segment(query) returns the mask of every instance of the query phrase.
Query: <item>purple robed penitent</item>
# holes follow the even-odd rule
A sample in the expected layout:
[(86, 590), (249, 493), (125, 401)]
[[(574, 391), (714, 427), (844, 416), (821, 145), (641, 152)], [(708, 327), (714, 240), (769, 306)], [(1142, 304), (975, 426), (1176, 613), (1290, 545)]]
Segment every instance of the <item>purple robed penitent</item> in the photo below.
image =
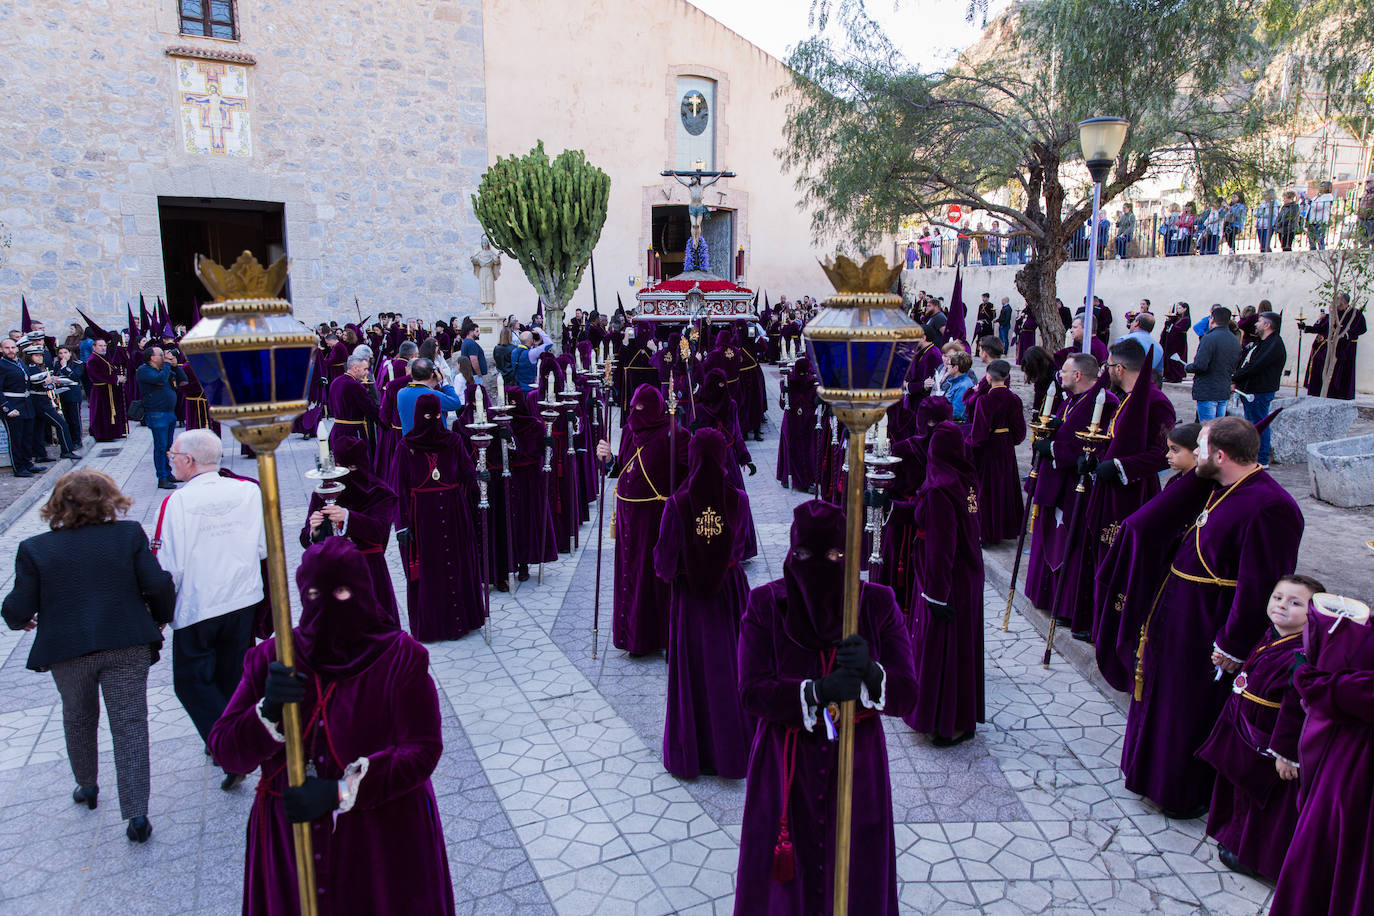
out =
[[(340, 443), (339, 451), (333, 455), (336, 465), (350, 470), (342, 479), (344, 490), (335, 497), (335, 504), (348, 511), (345, 536), (355, 544), (367, 564), (378, 605), (391, 621), (399, 625), (399, 610), (386, 559), (386, 550), (397, 508), (397, 499), (394, 491), (377, 478), (366, 465), (367, 457), (365, 446), (360, 440), (348, 439)], [(324, 499), (316, 492), (312, 492), (300, 536), (302, 547), (309, 547), (315, 542), (309, 520), (310, 515), (324, 507)], [(322, 533), (319, 538), (330, 536)]]
[[(696, 408), (693, 420), (693, 429), (713, 429), (726, 440), (728, 457), (723, 463), (723, 468), (732, 486), (744, 491), (745, 485), (741, 466), (752, 464), (752, 457), (743, 439), (738, 418), (737, 406), (728, 393), (728, 384), (723, 370), (713, 368), (706, 372), (696, 396)], [(744, 532), (744, 553), (742, 559), (749, 559), (757, 555), (757, 541), (751, 512), (745, 520), (748, 529)]]
[(809, 357), (801, 356), (794, 362), (787, 390), (787, 408), (783, 414), (778, 448), (776, 476), (779, 482), (799, 490), (808, 491), (815, 486), (817, 478), (817, 438), (820, 434), (816, 421), (816, 382)]
[(1309, 914), (1363, 914), (1374, 912), (1374, 883), (1369, 864), (1374, 861), (1374, 627), (1344, 621), (1330, 633), (1334, 618), (1311, 612), (1304, 638), (1308, 663), (1294, 673), (1294, 687), (1307, 713), (1299, 744), (1300, 773), (1299, 814), (1294, 836), (1275, 891), (1270, 916), (1305, 916)]
[(632, 654), (647, 654), (667, 648), (670, 587), (654, 573), (653, 556), (665, 503), (672, 490), (673, 464), (676, 459), (678, 480), (685, 478), (689, 431), (680, 427), (676, 432), (676, 456), (661, 394), (656, 387), (641, 386), (632, 398), (622, 449), (622, 460), (618, 463), (613, 521), (616, 541), (613, 604), (613, 645)]
[(738, 406), (741, 427), (745, 434), (760, 433), (767, 411), (767, 398), (766, 381), (757, 357), (751, 350), (752, 342), (741, 338), (737, 343), (741, 358), (740, 373), (740, 398)]
[(92, 437), (97, 442), (108, 442), (127, 435), (127, 422), (125, 408), (125, 390), (118, 380), (121, 370), (115, 362), (106, 356), (93, 353), (85, 365), (86, 373), (92, 385), (89, 412), (89, 424)]
[(472, 521), (476, 469), (460, 435), (442, 428), (442, 412), (437, 395), (423, 394), (416, 399), (414, 424), (397, 449), (395, 461), (399, 500), (397, 530), (409, 532), (402, 558), (407, 578), (407, 600), (410, 630), (415, 638), (425, 642), (459, 638), (484, 624), (484, 609), (478, 557), (479, 553), (478, 533)]
[(506, 391), (508, 402), (514, 405), (511, 427), (513, 439), (510, 445), (511, 481), (511, 523), (512, 546), (517, 566), (527, 567), (533, 564), (556, 561), (558, 557), (556, 533), (550, 499), (545, 497), (543, 464), (544, 450), (544, 429), (538, 404), (542, 397), (537, 391), (524, 392), (517, 386), (509, 386)]
[[(1355, 372), (1359, 339), (1367, 330), (1366, 319), (1362, 311), (1355, 314), (1335, 350), (1336, 361), (1327, 394), (1329, 398), (1351, 400), (1355, 398)], [(1317, 335), (1310, 356), (1305, 378), (1306, 388), (1309, 396), (1320, 396), (1325, 363), (1331, 349), (1328, 340), (1330, 316), (1324, 315), (1307, 330)]]
[[(300, 625), (295, 629), (297, 671), (307, 678), (306, 699), (299, 705), (306, 755), (319, 778), (337, 780), (363, 769), (351, 810), (323, 816), (310, 822), (320, 914), (364, 913), (391, 916), (455, 913), (443, 830), (430, 778), (443, 752), (442, 730), (437, 691), (429, 675), (427, 650), (397, 628), (371, 599), (373, 588), (355, 547), (344, 538), (332, 538), (307, 550), (297, 575), (303, 606)], [(234, 773), (262, 772), (248, 819), (242, 909), (245, 916), (297, 916), (299, 909), (292, 831), (280, 796), (287, 785), (285, 747), (258, 717), (268, 666), (277, 653), (274, 638), (248, 651), (240, 684), (208, 736), (215, 761)], [(340, 585), (352, 590), (347, 600), (336, 597)]]
[(1183, 381), (1186, 376), (1185, 366), (1188, 362), (1188, 335), (1192, 326), (1190, 311), (1185, 311), (1168, 319), (1162, 336), (1163, 352), (1163, 373), (1166, 381), (1177, 383)]
[(882, 534), (881, 559), (876, 581), (893, 589), (904, 619), (910, 620), (918, 532), (915, 523), (915, 499), (926, 475), (930, 432), (940, 423), (951, 419), (952, 409), (947, 398), (935, 396), (922, 400), (911, 428), (918, 432), (907, 439), (891, 443), (891, 455), (901, 460), (893, 469), (894, 477), (885, 492), (892, 502)]
[[(1075, 490), (1078, 480), (1077, 461), (1083, 454), (1083, 443), (1075, 434), (1089, 427), (1100, 382), (1083, 393), (1066, 397), (1053, 415), (1064, 421), (1051, 434), (1052, 456), (1040, 459), (1032, 493), (1033, 517), (1024, 593), (1037, 608), (1050, 609), (1054, 603), (1057, 579), (1064, 566), (1070, 543), (1070, 534), (1076, 514), (1081, 512), (1085, 502)], [(1107, 394), (1103, 417), (1108, 418), (1116, 403), (1115, 395)]]
[[(805, 721), (802, 685), (829, 672), (840, 630), (843, 560), (819, 576), (793, 577), (795, 549), (784, 565), (784, 578), (751, 591), (742, 626), (739, 650), (739, 679), (746, 711), (759, 719), (749, 762), (734, 909), (736, 916), (799, 916), (804, 913), (829, 913), (833, 894), (834, 827), (838, 741), (828, 740), (824, 722)], [(882, 696), (855, 705), (849, 912), (869, 916), (896, 916), (898, 908), (891, 787), (884, 730), (875, 713), (901, 717), (913, 707), (917, 690), (909, 638), (890, 588), (865, 583), (861, 585), (858, 631), (885, 674)], [(813, 501), (802, 506), (799, 514), (821, 505), (830, 536), (843, 547), (843, 519), (837, 508)], [(809, 563), (827, 564), (823, 545)], [(779, 850), (784, 832), (792, 854)], [(793, 527), (793, 547), (797, 547), (797, 525)]]
[(1304, 716), (1297, 693), (1291, 687), (1292, 665), (1302, 646), (1300, 633), (1283, 636), (1271, 629), (1245, 662), (1213, 730), (1196, 755), (1218, 771), (1206, 830), (1221, 846), (1235, 854), (1242, 865), (1273, 881), (1277, 880), (1298, 819), (1298, 781), (1284, 781), (1277, 773), (1274, 754), (1294, 763), (1299, 759), (1298, 742)]
[[(973, 732), (977, 723), (984, 721), (983, 570), (975, 473), (967, 459), (960, 429), (948, 420), (937, 424), (930, 433), (925, 479), (915, 499), (909, 625), (919, 689), (915, 706), (904, 719), (913, 730), (949, 739)], [(941, 615), (946, 609), (954, 615), (948, 620)]]
[(977, 478), (979, 521), (983, 544), (1018, 538), (1025, 508), (1015, 448), (1025, 439), (1026, 427), (1023, 405), (1019, 397), (1005, 386), (997, 386), (978, 397), (972, 408), (972, 421), (966, 437)]
[(664, 769), (680, 778), (693, 779), (704, 772), (735, 780), (745, 776), (755, 721), (743, 711), (736, 672), (739, 626), (749, 586), (740, 562), (745, 556), (745, 533), (750, 530), (748, 497), (730, 482), (726, 473), (727, 443), (717, 431), (708, 429), (694, 433), (690, 444), (688, 477), (664, 507), (654, 558), (656, 574), (673, 584), (669, 620), (667, 705), (663, 742)]
[(331, 384), (329, 390), (329, 412), (335, 421), (329, 440), (331, 450), (337, 449), (341, 441), (346, 438), (359, 438), (367, 444), (370, 464), (375, 470), (375, 433), (379, 418), (378, 405), (362, 382), (346, 374), (338, 377)]
[(1231, 677), (1216, 678), (1211, 659), (1214, 644), (1233, 658), (1245, 658), (1267, 628), (1266, 602), (1278, 578), (1293, 571), (1304, 525), (1301, 511), (1286, 490), (1260, 469), (1210, 498), (1203, 525), (1186, 530), (1163, 586), (1157, 593), (1139, 643), (1135, 691), (1129, 711), (1122, 758), (1125, 787), (1172, 811), (1191, 812), (1209, 803), (1214, 770), (1193, 755), (1206, 739), (1230, 693)]

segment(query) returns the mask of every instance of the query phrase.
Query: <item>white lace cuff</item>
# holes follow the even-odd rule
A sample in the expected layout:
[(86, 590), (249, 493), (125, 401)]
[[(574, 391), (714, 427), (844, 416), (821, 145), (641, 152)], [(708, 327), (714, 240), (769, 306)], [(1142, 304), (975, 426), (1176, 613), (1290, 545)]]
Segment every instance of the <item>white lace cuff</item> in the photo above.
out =
[(280, 744), (284, 744), (286, 739), (279, 729), (277, 724), (273, 723), (264, 716), (260, 704), (254, 706), (255, 713), (262, 724), (273, 741)]
[(1214, 642), (1213, 647), (1215, 651), (1227, 659), (1238, 664), (1243, 664), (1245, 660), (1232, 655), (1222, 650), (1216, 642)]
[(1271, 747), (1265, 752), (1276, 760), (1288, 765), (1295, 769), (1300, 769), (1300, 763), (1297, 761), (1290, 760), (1276, 752)]
[(809, 703), (807, 699), (807, 686), (813, 682), (808, 679), (801, 681), (799, 692), (802, 714), (802, 724), (804, 729), (808, 731), (814, 731), (817, 721), (817, 708)]
[(885, 708), (886, 692), (886, 673), (880, 664), (874, 662), (881, 672), (879, 694), (876, 701), (871, 697), (866, 683), (861, 685), (859, 700), (863, 707), (881, 712)]
[(339, 781), (340, 785), (338, 813), (346, 813), (352, 809), (356, 802), (358, 789), (369, 768), (370, 761), (368, 757), (364, 756), (346, 766), (343, 776)]

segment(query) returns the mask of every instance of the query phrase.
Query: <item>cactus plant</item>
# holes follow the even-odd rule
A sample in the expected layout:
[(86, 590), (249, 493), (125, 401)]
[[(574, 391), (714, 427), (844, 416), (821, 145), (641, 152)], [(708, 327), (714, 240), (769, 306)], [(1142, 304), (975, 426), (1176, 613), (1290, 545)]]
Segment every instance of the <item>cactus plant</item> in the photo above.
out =
[(543, 303), (548, 331), (555, 341), (561, 340), (563, 311), (578, 287), (606, 220), (610, 179), (606, 173), (588, 162), (582, 150), (564, 150), (551, 162), (541, 140), (526, 156), (499, 157), (486, 171), (472, 199), (474, 213), (493, 246), (518, 262)]

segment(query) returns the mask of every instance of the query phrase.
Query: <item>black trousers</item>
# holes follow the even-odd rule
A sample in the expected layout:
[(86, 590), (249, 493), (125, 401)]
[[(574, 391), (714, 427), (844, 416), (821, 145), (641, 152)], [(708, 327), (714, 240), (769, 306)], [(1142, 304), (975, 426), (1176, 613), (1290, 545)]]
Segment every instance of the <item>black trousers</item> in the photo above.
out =
[(7, 433), (9, 454), (13, 471), (25, 470), (32, 466), (32, 459), (30, 451), (31, 428), (34, 422), (29, 418), (3, 416), (3, 411), (0, 411), (0, 421), (3, 421)]
[(209, 732), (226, 707), (242, 676), (244, 656), (253, 643), (252, 633), (253, 611), (251, 607), (218, 616), (175, 630), (172, 647), (174, 692), (194, 723), (202, 739), (208, 739)]
[(82, 442), (81, 399), (65, 400), (60, 400), (63, 418), (66, 425), (72, 449), (79, 448)]
[(30, 457), (46, 456), (47, 432), (51, 428), (55, 434), (60, 453), (67, 453), (73, 449), (66, 421), (45, 396), (42, 400), (36, 399), (34, 405), (35, 418), (31, 421), (30, 434)]

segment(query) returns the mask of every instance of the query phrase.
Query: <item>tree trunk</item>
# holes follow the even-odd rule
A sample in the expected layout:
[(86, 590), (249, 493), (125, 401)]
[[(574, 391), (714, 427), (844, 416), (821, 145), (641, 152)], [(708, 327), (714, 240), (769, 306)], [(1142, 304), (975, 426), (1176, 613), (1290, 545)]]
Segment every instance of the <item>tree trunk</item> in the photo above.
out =
[(1015, 275), (1016, 287), (1030, 307), (1037, 323), (1040, 343), (1052, 353), (1061, 347), (1066, 332), (1056, 305), (1057, 291), (1057, 271), (1064, 261), (1062, 250), (1045, 253), (1036, 244), (1027, 262)]

